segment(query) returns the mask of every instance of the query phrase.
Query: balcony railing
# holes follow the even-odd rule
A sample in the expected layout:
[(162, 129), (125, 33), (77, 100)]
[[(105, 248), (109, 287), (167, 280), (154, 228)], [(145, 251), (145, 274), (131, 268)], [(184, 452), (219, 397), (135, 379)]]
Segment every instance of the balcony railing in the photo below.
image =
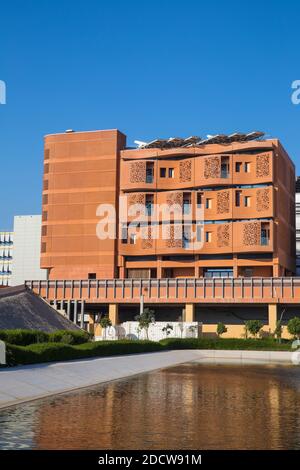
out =
[(153, 303), (176, 303), (180, 302), (207, 303), (225, 303), (229, 304), (244, 303), (255, 303), (259, 304), (276, 303), (300, 303), (300, 277), (284, 278), (207, 278), (165, 279), (122, 279), (100, 280), (60, 280), (26, 281), (25, 286), (48, 300), (83, 300), (93, 303), (139, 303), (142, 294), (146, 302)]

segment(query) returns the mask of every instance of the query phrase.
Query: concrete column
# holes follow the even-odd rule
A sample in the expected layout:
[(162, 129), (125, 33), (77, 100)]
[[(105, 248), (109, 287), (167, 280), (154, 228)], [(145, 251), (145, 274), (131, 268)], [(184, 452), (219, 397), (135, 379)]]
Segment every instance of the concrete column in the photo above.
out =
[(119, 269), (119, 273), (120, 279), (124, 279), (125, 277), (125, 267), (123, 266), (122, 265)]
[(77, 324), (77, 300), (74, 300), (74, 323)]
[(195, 320), (195, 304), (186, 304), (185, 307), (185, 322), (194, 322)]
[(85, 302), (83, 299), (81, 302), (81, 327), (83, 330), (84, 326), (84, 314)]
[(70, 321), (71, 313), (71, 302), (69, 299), (67, 302), (67, 316)]
[(117, 325), (119, 322), (119, 314), (118, 316), (119, 305), (117, 304), (110, 304), (109, 307), (109, 319), (111, 320), (112, 324), (113, 325)]
[(276, 304), (269, 304), (268, 307), (268, 326), (272, 334), (274, 332), (278, 320), (277, 316), (278, 310), (278, 305)]
[(237, 256), (235, 253), (233, 256), (233, 277), (236, 278), (238, 277), (238, 261)]
[(162, 271), (161, 260), (161, 256), (158, 256), (157, 261), (157, 278), (160, 279), (162, 278)]
[(274, 264), (273, 267), (273, 277), (280, 277), (280, 268), (279, 264)]
[(199, 278), (200, 276), (200, 270), (198, 265), (195, 265), (195, 274), (194, 272), (195, 278)]

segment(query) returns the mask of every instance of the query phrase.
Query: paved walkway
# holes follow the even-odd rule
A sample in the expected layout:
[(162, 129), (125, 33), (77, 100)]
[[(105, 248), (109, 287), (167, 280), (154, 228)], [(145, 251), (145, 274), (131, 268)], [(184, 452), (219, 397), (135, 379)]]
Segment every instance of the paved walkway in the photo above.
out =
[(230, 351), (192, 350), (171, 351), (102, 358), (24, 366), (5, 369), (0, 369), (0, 408), (9, 406), (28, 401), (105, 382), (180, 364), (192, 361), (204, 363), (243, 363), (291, 363), (291, 353), (287, 352)]

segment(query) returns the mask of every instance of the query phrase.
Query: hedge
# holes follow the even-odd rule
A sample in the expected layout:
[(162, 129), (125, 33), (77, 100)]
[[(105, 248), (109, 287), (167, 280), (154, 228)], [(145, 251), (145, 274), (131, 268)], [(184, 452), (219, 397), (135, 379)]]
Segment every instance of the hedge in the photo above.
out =
[(7, 343), (16, 345), (25, 346), (38, 343), (45, 343), (50, 342), (72, 344), (81, 344), (87, 342), (91, 336), (86, 332), (82, 331), (68, 330), (58, 330), (52, 333), (48, 333), (38, 330), (34, 330), (16, 329), (14, 330), (0, 330), (0, 339)]
[(182, 338), (184, 339), (176, 338), (169, 338), (160, 341), (160, 344), (164, 346), (164, 348), (169, 350), (180, 349), (205, 349), (228, 350), (259, 350), (263, 351), (274, 350), (291, 350), (291, 342), (283, 339), (281, 344), (273, 338), (254, 339), (218, 338)]
[(285, 342), (279, 343), (272, 339), (223, 339), (205, 338), (195, 339), (191, 338), (185, 339), (168, 338), (157, 342), (150, 341), (130, 340), (106, 341), (90, 342), (78, 345), (72, 345), (60, 343), (38, 343), (26, 346), (20, 346), (11, 344), (7, 344), (7, 361), (9, 366), (48, 362), (74, 360), (95, 357), (100, 357), (141, 353), (170, 350), (187, 349), (195, 349), (260, 350), (281, 350), (286, 351), (291, 350), (291, 342)]
[(73, 345), (58, 343), (38, 343), (27, 346), (19, 346), (11, 344), (7, 344), (7, 364), (10, 366), (30, 364), (57, 361), (64, 361), (96, 357), (101, 357), (151, 352), (164, 350), (164, 347), (159, 343), (148, 341), (141, 341), (122, 340), (118, 341), (107, 341), (91, 342), (78, 345)]

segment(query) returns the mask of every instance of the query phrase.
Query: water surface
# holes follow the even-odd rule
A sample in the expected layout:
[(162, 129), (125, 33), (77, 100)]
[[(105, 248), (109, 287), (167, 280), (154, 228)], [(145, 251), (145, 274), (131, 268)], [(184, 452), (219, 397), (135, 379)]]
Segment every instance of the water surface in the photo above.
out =
[(300, 449), (300, 368), (293, 366), (264, 366), (200, 365), (190, 363), (98, 386), (85, 390), (41, 400), (0, 411), (0, 448), (5, 449)]

